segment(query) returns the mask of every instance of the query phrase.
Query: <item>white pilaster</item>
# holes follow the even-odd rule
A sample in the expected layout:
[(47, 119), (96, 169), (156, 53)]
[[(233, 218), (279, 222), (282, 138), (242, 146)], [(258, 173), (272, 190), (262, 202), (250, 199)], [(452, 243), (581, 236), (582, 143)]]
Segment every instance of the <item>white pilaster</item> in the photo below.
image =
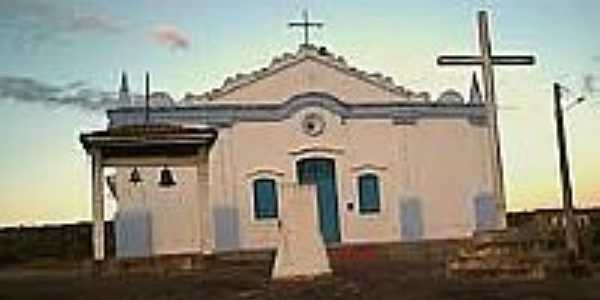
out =
[(212, 213), (212, 207), (209, 195), (209, 165), (207, 149), (201, 148), (198, 151), (197, 174), (198, 196), (200, 210), (199, 214), (201, 219), (200, 223), (201, 225), (200, 231), (202, 236), (201, 239), (201, 249), (204, 254), (210, 254), (214, 253), (215, 245), (214, 229)]

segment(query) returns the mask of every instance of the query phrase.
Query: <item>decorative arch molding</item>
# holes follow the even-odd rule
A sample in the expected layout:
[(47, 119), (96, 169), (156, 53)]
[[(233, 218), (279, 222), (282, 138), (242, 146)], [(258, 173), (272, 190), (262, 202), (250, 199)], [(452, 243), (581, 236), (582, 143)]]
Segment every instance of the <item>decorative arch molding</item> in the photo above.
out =
[(304, 147), (297, 149), (289, 151), (288, 153), (293, 156), (305, 158), (316, 156), (322, 156), (326, 158), (335, 158), (345, 153), (345, 149), (341, 148), (326, 146), (316, 145), (312, 146)]
[(320, 108), (328, 111), (343, 118), (350, 116), (350, 111), (349, 106), (331, 94), (320, 92), (308, 92), (293, 96), (282, 104), (284, 117), (289, 118), (301, 111), (307, 108), (314, 107)]
[(387, 170), (388, 168), (387, 166), (374, 164), (370, 163), (366, 163), (364, 164), (358, 165), (351, 167), (351, 172), (357, 174), (376, 173), (382, 172)]
[(267, 168), (258, 168), (246, 173), (246, 178), (253, 179), (253, 178), (264, 177), (281, 178), (285, 176), (285, 173), (279, 170)]

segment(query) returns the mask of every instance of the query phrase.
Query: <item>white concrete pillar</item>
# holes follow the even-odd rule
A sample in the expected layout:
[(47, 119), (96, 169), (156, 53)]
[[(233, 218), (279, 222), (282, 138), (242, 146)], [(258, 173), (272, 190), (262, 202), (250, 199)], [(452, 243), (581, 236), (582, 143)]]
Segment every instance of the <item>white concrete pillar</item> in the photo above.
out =
[(323, 238), (320, 231), (317, 203), (317, 191), (315, 185), (301, 185), (294, 183), (281, 184), (284, 201), (281, 202), (281, 212), (279, 238), (279, 242), (272, 272), (272, 279), (287, 279), (297, 277), (310, 277), (332, 273)]
[(200, 223), (201, 243), (201, 249), (204, 254), (210, 254), (214, 253), (215, 245), (214, 228), (214, 224), (212, 216), (212, 207), (209, 195), (209, 165), (207, 149), (203, 148), (198, 149), (197, 166), (197, 175), (198, 197), (200, 210), (199, 214), (201, 219)]
[(104, 191), (103, 178), (102, 155), (100, 149), (92, 149), (92, 210), (93, 224), (92, 237), (94, 256), (94, 260), (99, 261), (104, 260), (105, 256), (104, 213)]

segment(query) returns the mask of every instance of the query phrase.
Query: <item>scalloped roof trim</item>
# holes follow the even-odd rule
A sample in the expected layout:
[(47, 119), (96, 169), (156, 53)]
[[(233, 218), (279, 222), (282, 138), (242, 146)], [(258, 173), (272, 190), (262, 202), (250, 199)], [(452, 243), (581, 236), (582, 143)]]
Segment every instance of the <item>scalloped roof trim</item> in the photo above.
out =
[(268, 67), (264, 67), (249, 73), (239, 73), (234, 76), (230, 76), (226, 78), (221, 86), (205, 93), (197, 95), (186, 95), (187, 100), (198, 101), (209, 101), (217, 99), (230, 93), (236, 90), (273, 75), (283, 70), (300, 63), (308, 59), (324, 64), (341, 72), (378, 87), (407, 100), (414, 100), (427, 102), (431, 101), (431, 95), (427, 92), (415, 92), (395, 83), (392, 77), (384, 75), (378, 72), (370, 73), (359, 69), (348, 64), (343, 56), (338, 56), (323, 47), (318, 48), (314, 45), (300, 46), (300, 48), (295, 54), (287, 53), (274, 57)]

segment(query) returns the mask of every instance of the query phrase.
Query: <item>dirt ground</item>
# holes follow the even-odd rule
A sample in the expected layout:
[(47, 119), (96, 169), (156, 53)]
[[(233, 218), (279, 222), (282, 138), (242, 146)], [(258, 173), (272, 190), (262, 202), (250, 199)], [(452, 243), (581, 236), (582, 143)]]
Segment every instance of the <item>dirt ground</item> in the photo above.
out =
[(212, 299), (282, 299), (286, 300), (299, 299), (399, 299), (407, 300), (416, 299), (450, 299), (454, 300), (469, 299), (508, 299), (531, 300), (562, 299), (600, 299), (600, 279), (582, 279), (552, 280), (540, 282), (526, 282), (462, 281), (445, 279), (441, 273), (443, 269), (407, 263), (384, 261), (347, 261), (334, 265), (334, 275), (309, 281), (283, 282), (273, 282), (269, 280), (270, 267), (265, 264), (246, 262), (231, 262), (215, 264), (206, 270), (173, 274), (126, 274), (95, 277), (89, 272), (63, 271), (52, 271), (0, 270), (0, 299)]

